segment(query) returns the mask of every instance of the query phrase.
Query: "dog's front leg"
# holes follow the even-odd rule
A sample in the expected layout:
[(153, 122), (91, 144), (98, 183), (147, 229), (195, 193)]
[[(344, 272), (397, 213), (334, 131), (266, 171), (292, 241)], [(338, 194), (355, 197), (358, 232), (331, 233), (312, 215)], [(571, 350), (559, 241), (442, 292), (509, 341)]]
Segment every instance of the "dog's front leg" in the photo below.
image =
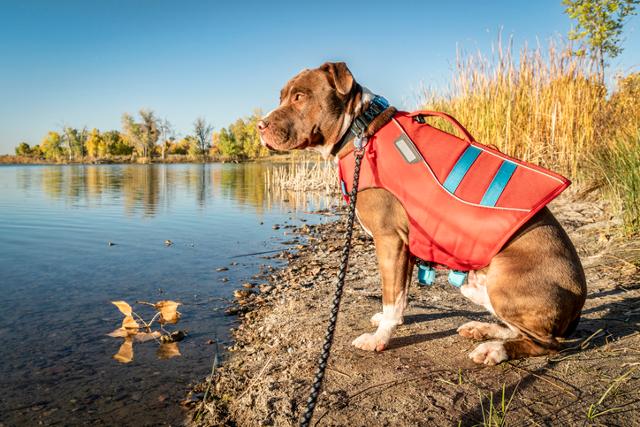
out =
[(395, 327), (403, 323), (403, 315), (407, 302), (407, 295), (409, 279), (413, 265), (413, 261), (407, 245), (396, 230), (392, 228), (373, 234), (382, 282), (382, 293), (383, 311), (372, 318), (372, 323), (377, 324), (377, 329), (375, 333), (361, 335), (352, 342), (354, 346), (363, 350), (374, 351), (382, 351), (387, 347)]

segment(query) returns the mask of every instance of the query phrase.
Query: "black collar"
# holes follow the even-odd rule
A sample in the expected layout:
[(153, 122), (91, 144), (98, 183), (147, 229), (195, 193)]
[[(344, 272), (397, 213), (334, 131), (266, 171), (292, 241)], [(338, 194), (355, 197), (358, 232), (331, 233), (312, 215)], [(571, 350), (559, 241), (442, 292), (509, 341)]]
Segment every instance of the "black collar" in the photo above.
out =
[(370, 124), (375, 118), (389, 107), (389, 103), (383, 96), (375, 95), (368, 107), (364, 112), (353, 120), (349, 128), (343, 137), (333, 147), (330, 154), (334, 156), (345, 146), (355, 138), (362, 136)]

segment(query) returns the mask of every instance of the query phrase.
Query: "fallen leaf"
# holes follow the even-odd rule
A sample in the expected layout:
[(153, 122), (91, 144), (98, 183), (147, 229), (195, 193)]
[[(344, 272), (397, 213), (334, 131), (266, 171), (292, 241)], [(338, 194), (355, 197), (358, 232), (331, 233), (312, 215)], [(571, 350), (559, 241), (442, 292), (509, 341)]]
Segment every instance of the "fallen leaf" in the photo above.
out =
[(166, 300), (164, 301), (160, 301), (155, 304), (155, 308), (162, 314), (159, 320), (161, 324), (174, 324), (178, 322), (182, 314), (177, 311), (177, 307), (181, 304), (174, 301)]
[(123, 343), (120, 347), (118, 351), (113, 357), (116, 360), (121, 363), (130, 363), (133, 359), (133, 342), (131, 337), (126, 337)]
[(107, 334), (108, 336), (116, 338), (123, 338), (128, 336), (129, 334), (129, 330), (128, 332), (126, 328), (121, 327)]
[(140, 327), (136, 320), (131, 316), (125, 316), (122, 323), (122, 327), (126, 329), (136, 329), (136, 330)]
[(112, 301), (113, 304), (126, 316), (132, 316), (132, 309), (130, 305), (127, 302), (123, 301)]
[(155, 331), (151, 332), (140, 332), (135, 334), (133, 339), (137, 342), (144, 342), (159, 338), (162, 334), (158, 331)]
[(174, 342), (169, 343), (162, 343), (159, 347), (156, 354), (159, 359), (169, 359), (175, 357), (182, 356), (179, 350), (178, 343)]

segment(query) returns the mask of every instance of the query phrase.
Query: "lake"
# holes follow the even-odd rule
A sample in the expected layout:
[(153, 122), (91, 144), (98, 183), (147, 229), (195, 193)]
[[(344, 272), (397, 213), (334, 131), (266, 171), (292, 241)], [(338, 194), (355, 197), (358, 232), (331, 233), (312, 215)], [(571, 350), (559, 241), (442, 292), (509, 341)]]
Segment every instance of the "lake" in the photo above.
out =
[[(184, 417), (178, 403), (184, 396), (189, 384), (209, 374), (216, 347), (212, 342), (227, 343), (235, 319), (223, 313), (234, 291), (272, 261), (259, 256), (237, 256), (283, 248), (283, 242), (292, 238), (285, 227), (275, 230), (273, 226), (321, 221), (322, 216), (305, 213), (339, 200), (321, 198), (295, 200), (288, 196), (275, 196), (265, 188), (264, 175), (270, 163), (243, 164), (0, 166), (0, 385), (3, 391), (0, 401), (0, 425), (75, 424), (112, 425), (179, 425)], [(111, 302), (118, 300), (127, 302), (173, 300), (181, 302), (182, 320), (176, 325), (167, 325), (167, 330), (185, 329), (189, 335), (177, 345), (181, 356), (163, 359), (158, 342), (133, 343), (133, 361), (123, 365), (112, 358), (124, 340), (105, 335), (120, 326), (123, 316)], [(134, 305), (134, 309), (148, 320), (154, 313), (153, 307)]]

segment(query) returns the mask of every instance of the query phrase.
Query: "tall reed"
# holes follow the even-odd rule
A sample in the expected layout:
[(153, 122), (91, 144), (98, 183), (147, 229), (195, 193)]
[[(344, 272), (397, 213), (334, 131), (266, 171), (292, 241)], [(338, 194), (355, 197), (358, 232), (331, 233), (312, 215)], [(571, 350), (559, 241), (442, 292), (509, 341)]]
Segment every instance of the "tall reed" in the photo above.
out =
[(596, 142), (601, 109), (606, 100), (606, 90), (599, 82), (597, 75), (593, 72), (588, 59), (571, 55), (570, 47), (560, 47), (552, 41), (545, 50), (541, 47), (531, 50), (525, 46), (516, 57), (510, 42), (505, 48), (500, 41), (490, 57), (479, 54), (466, 54), (458, 52), (455, 71), (451, 82), (445, 93), (433, 91), (425, 91), (425, 107), (450, 113), (466, 127), (479, 142), (496, 146), (503, 152), (521, 159), (552, 168), (574, 177), (578, 175), (581, 162)]
[[(640, 232), (638, 200), (640, 188), (639, 142), (640, 128), (640, 72), (619, 77), (611, 93), (601, 83), (589, 58), (572, 55), (571, 46), (552, 41), (544, 48), (540, 46), (532, 50), (525, 46), (518, 54), (514, 54), (510, 41), (505, 47), (499, 40), (491, 55), (458, 53), (455, 72), (449, 85), (445, 90), (424, 90), (424, 108), (444, 111), (456, 117), (479, 142), (492, 145), (509, 155), (553, 169), (566, 175), (581, 185), (598, 188), (618, 206), (618, 213), (623, 217), (625, 234), (635, 234)], [(454, 132), (450, 125), (441, 122), (437, 125), (445, 130)]]

